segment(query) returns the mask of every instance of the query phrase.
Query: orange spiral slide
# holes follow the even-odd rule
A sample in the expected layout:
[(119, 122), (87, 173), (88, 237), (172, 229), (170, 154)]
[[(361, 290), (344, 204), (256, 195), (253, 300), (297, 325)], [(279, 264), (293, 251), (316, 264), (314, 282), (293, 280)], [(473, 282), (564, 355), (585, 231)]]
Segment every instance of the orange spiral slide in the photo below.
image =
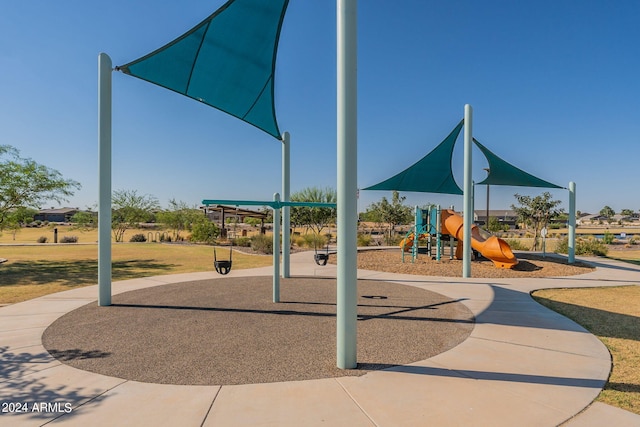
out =
[[(485, 257), (491, 260), (497, 268), (512, 268), (519, 263), (509, 245), (503, 240), (495, 236), (491, 236), (486, 239), (480, 235), (479, 228), (473, 224), (471, 232), (471, 245), (473, 249), (479, 252)], [(441, 232), (452, 236), (458, 240), (458, 244), (456, 250), (456, 259), (462, 259), (463, 223), (463, 218), (451, 210), (442, 210), (441, 217)]]

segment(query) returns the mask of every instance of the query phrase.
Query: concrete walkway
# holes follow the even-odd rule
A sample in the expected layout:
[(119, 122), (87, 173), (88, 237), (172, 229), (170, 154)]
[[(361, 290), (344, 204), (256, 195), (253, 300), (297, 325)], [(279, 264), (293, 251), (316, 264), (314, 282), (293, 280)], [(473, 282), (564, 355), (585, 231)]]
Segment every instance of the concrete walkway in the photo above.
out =
[[(564, 423), (571, 427), (608, 425), (640, 427), (640, 416), (599, 403), (592, 404), (607, 380), (611, 367), (610, 354), (601, 342), (575, 323), (535, 303), (528, 294), (539, 288), (640, 285), (640, 270), (631, 265), (602, 259), (584, 259), (599, 267), (594, 273), (566, 278), (524, 279), (473, 279), (423, 277), (359, 270), (359, 278), (389, 281), (420, 287), (460, 300), (475, 314), (477, 323), (470, 337), (457, 347), (427, 360), (361, 376), (292, 382), (227, 386), (183, 386), (150, 384), (99, 375), (69, 367), (50, 356), (41, 343), (42, 333), (54, 320), (68, 312), (97, 299), (97, 287), (93, 286), (59, 293), (0, 308), (0, 426), (76, 425), (81, 426), (383, 426), (556, 426)], [(214, 272), (153, 277), (113, 283), (113, 294), (165, 284), (220, 277)], [(318, 267), (309, 252), (292, 255), (291, 275), (336, 276), (336, 266)], [(227, 276), (270, 275), (270, 267), (250, 270), (234, 270)]]

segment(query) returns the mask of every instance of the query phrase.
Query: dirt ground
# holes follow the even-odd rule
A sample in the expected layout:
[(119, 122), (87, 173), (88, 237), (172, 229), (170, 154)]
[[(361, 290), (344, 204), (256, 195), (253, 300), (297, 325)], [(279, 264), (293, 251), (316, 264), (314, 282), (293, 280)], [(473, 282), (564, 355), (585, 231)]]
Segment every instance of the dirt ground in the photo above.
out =
[[(519, 263), (512, 269), (496, 268), (492, 262), (484, 258), (471, 261), (471, 273), (473, 277), (484, 278), (550, 277), (567, 276), (589, 273), (594, 268), (579, 262), (572, 265), (567, 264), (566, 257), (559, 257), (554, 254), (548, 254), (544, 259), (541, 255), (525, 253), (516, 253)], [(412, 264), (410, 254), (405, 254), (405, 259), (403, 264), (401, 251), (397, 250), (375, 250), (359, 251), (358, 256), (358, 268), (396, 273), (432, 276), (460, 277), (462, 273), (462, 261), (443, 257), (440, 261), (432, 260), (429, 256), (420, 254)], [(330, 263), (336, 263), (336, 255), (332, 254), (329, 259)]]

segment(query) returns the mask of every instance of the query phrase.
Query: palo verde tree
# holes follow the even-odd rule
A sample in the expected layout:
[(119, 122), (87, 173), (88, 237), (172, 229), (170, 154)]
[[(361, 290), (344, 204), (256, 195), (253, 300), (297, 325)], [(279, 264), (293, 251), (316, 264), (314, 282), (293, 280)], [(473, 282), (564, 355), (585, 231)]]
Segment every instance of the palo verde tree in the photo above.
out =
[(213, 243), (219, 234), (219, 228), (204, 215), (203, 211), (194, 206), (189, 206), (185, 202), (172, 199), (169, 202), (169, 209), (156, 213), (156, 220), (172, 231), (173, 236), (173, 240), (180, 240), (182, 236), (179, 234), (184, 231), (192, 233), (188, 238), (194, 242)]
[(73, 215), (70, 219), (74, 229), (87, 230), (93, 229), (97, 228), (98, 222), (98, 217), (96, 213), (85, 211), (79, 211)]
[(191, 231), (193, 227), (193, 224), (197, 223), (201, 218), (205, 218), (203, 212), (195, 206), (188, 206), (185, 202), (172, 199), (169, 202), (169, 209), (158, 213), (156, 216), (158, 221), (171, 230), (175, 241), (180, 239), (180, 233), (184, 231)]
[(4, 228), (9, 213), (20, 207), (39, 209), (41, 204), (51, 200), (61, 202), (74, 194), (74, 190), (80, 189), (81, 185), (76, 181), (63, 178), (60, 172), (40, 164), (31, 159), (20, 157), (18, 150), (8, 145), (0, 145), (0, 231)]
[(36, 209), (26, 208), (21, 206), (12, 210), (5, 218), (4, 223), (4, 229), (8, 229), (12, 234), (13, 240), (17, 239), (16, 238), (16, 234), (25, 226), (33, 221), (34, 217), (37, 213)]
[(412, 211), (411, 207), (403, 205), (403, 203), (406, 197), (400, 196), (399, 192), (394, 190), (392, 193), (392, 198), (390, 203), (385, 197), (382, 197), (381, 202), (373, 203), (366, 209), (365, 217), (377, 218), (388, 225), (387, 229), (388, 233), (388, 238), (391, 239), (397, 225), (410, 223), (413, 217)]
[[(319, 235), (323, 229), (336, 221), (337, 210), (335, 208), (313, 207), (301, 206), (303, 207), (291, 207), (290, 213), (291, 223), (296, 226), (305, 227), (312, 230), (315, 234)], [(290, 195), (290, 201), (303, 202), (336, 203), (337, 199), (337, 192), (332, 188), (321, 189), (317, 187), (309, 187)]]
[(510, 205), (518, 216), (520, 222), (533, 229), (534, 235), (534, 241), (531, 249), (537, 251), (540, 231), (549, 223), (550, 219), (554, 218), (563, 213), (563, 209), (556, 209), (562, 202), (558, 200), (552, 200), (552, 195), (548, 192), (544, 192), (543, 194), (535, 197), (527, 196), (516, 194), (514, 196), (520, 206)]
[(148, 195), (138, 195), (136, 190), (115, 190), (112, 195), (112, 229), (114, 236), (116, 242), (122, 242), (124, 237), (124, 232), (128, 229), (137, 227), (140, 223), (147, 222), (153, 217), (153, 211), (159, 209), (159, 205), (158, 201), (154, 196)]

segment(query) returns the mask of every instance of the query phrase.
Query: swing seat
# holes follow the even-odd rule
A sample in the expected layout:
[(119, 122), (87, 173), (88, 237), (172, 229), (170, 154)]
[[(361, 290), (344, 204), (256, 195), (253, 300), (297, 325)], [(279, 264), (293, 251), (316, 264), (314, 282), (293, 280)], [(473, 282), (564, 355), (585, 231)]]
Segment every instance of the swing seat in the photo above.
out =
[(217, 261), (214, 261), (214, 266), (217, 273), (224, 275), (228, 274), (231, 271), (232, 267), (232, 262), (231, 260), (227, 260), (219, 261), (215, 260)]
[(314, 259), (317, 265), (324, 266), (327, 264), (329, 256), (329, 254), (316, 253), (314, 256)]
[(217, 260), (217, 251), (214, 245), (214, 265), (216, 272), (222, 275), (226, 275), (231, 271), (232, 267), (232, 244), (229, 248), (229, 260)]

